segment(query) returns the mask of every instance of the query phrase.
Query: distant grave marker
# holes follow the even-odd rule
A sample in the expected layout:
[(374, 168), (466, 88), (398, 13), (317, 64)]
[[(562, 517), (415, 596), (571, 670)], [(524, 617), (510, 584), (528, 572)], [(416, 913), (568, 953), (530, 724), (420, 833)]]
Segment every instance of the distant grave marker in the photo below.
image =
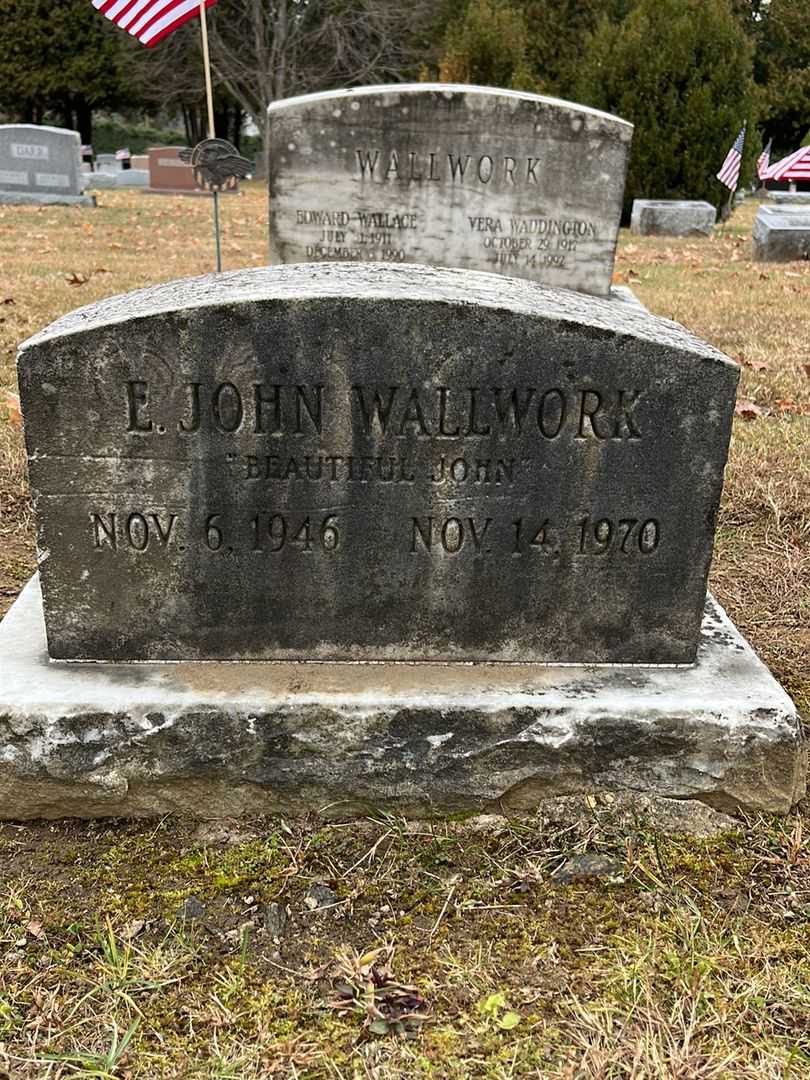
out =
[(810, 259), (810, 206), (794, 205), (781, 205), (775, 206), (765, 204), (758, 209), (752, 232), (753, 257), (754, 261), (773, 261), (780, 262)]
[(631, 223), (631, 232), (642, 235), (681, 236), (689, 236), (710, 235), (716, 222), (717, 211), (713, 205), (705, 201), (666, 199), (637, 199), (633, 201)]
[(515, 91), (447, 84), (405, 84), (314, 94), (276, 102), (269, 107), (270, 262), (339, 261), (411, 262), (492, 271), (604, 296), (609, 294), (632, 128), (625, 120), (577, 104)]
[(27, 124), (15, 125), (0, 125), (0, 203), (59, 203), (92, 206), (95, 200), (81, 194), (84, 179), (81, 169), (81, 145), (79, 133), (65, 129)]
[(149, 185), (147, 190), (157, 193), (169, 193), (202, 194), (189, 164), (181, 160), (180, 156), (183, 146), (149, 148), (148, 153)]

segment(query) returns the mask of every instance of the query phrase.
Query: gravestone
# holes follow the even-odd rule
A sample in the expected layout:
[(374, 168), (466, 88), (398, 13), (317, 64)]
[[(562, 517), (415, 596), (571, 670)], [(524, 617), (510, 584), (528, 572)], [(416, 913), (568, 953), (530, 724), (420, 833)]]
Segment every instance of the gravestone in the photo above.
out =
[[(42, 547), (52, 554), (41, 570), (51, 655), (56, 658), (142, 660), (212, 659), (461, 660), (691, 663), (695, 658), (738, 372), (737, 365), (675, 326), (636, 309), (486, 275), (378, 266), (255, 271), (225, 276), (214, 290), (205, 278), (128, 299), (126, 349), (122, 350), (121, 301), (111, 301), (62, 320), (22, 347), (19, 372)], [(711, 400), (714, 422), (701, 423)], [(474, 602), (476, 619), (462, 614)]]
[(491, 271), (604, 296), (609, 294), (632, 128), (625, 120), (583, 106), (527, 93), (453, 84), (404, 84), (315, 94), (274, 102), (268, 109), (268, 160), (271, 263), (318, 261), (360, 261), (413, 262)]
[(778, 262), (810, 259), (810, 207), (790, 205), (771, 206), (763, 204), (757, 213), (752, 232), (753, 260), (758, 261), (771, 261)]
[(145, 171), (148, 172), (149, 168), (149, 154), (140, 154), (138, 155), (132, 155), (131, 159), (131, 170)]
[(148, 190), (155, 193), (180, 194), (205, 194), (197, 186), (191, 166), (180, 158), (180, 153), (183, 147), (158, 147), (148, 149), (149, 168), (149, 181)]
[(97, 171), (117, 174), (123, 170), (123, 162), (117, 159), (115, 154), (109, 153), (99, 153), (96, 157), (96, 167)]
[(81, 194), (84, 179), (81, 169), (80, 138), (78, 133), (65, 129), (27, 124), (0, 124), (0, 204), (26, 203), (95, 205), (93, 198)]
[(710, 235), (715, 225), (717, 211), (713, 205), (704, 201), (635, 199), (632, 205), (631, 232), (642, 235), (685, 236)]
[(190, 279), (111, 299), (66, 316), (21, 347), (18, 370), (38, 528), (39, 571), (0, 628), (0, 816), (17, 818), (185, 812), (205, 816), (331, 808), (339, 816), (379, 807), (410, 815), (493, 807), (522, 810), (552, 795), (622, 789), (754, 810), (787, 811), (806, 790), (800, 721), (790, 701), (704, 589), (737, 381), (735, 364), (679, 327), (628, 305), (475, 272), (381, 265), (273, 267)]

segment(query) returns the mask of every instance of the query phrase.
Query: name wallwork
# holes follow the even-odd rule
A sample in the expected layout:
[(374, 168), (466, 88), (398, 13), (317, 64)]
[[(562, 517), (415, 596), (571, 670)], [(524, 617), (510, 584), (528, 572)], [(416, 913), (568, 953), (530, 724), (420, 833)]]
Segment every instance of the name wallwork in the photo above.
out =
[(615, 440), (627, 441), (641, 439), (640, 390), (591, 384), (571, 387), (403, 386), (351, 386), (347, 394), (321, 384), (308, 385), (275, 383), (187, 382), (171, 397), (145, 379), (127, 381), (123, 389), (122, 402), (127, 431), (141, 435), (163, 435), (171, 431), (187, 437), (209, 432), (251, 434), (259, 436), (312, 436), (343, 429), (348, 414), (353, 430), (371, 438), (390, 437), (401, 439), (464, 439), (528, 437)]

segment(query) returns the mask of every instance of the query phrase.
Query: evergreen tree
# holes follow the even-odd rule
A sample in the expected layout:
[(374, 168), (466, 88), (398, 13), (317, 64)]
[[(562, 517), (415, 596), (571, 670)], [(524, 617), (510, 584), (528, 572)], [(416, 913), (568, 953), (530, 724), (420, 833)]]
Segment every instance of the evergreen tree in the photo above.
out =
[(755, 73), (757, 81), (761, 86), (763, 119), (766, 139), (772, 137), (778, 154), (786, 154), (800, 145), (810, 126), (810, 6), (807, 0), (772, 0), (763, 10), (756, 30), (757, 46)]
[[(752, 44), (728, 0), (636, 0), (628, 16), (617, 26), (604, 18), (585, 45), (577, 87), (578, 100), (619, 115), (635, 124), (626, 192), (626, 210), (634, 198), (691, 198), (720, 202), (728, 193), (714, 177), (744, 120), (749, 120), (749, 135), (753, 135)], [(749, 136), (746, 153), (747, 171), (759, 151), (758, 140)]]
[(521, 12), (507, 0), (470, 0), (462, 17), (449, 25), (445, 37), (445, 49), (439, 65), (439, 80), (443, 82), (467, 83), (527, 90), (537, 89), (527, 61), (528, 36), (525, 20)]
[(47, 119), (79, 131), (84, 142), (91, 142), (93, 109), (132, 105), (125, 74), (129, 42), (86, 0), (0, 0), (0, 25), (4, 26), (0, 40), (0, 107), (12, 119), (40, 123)]

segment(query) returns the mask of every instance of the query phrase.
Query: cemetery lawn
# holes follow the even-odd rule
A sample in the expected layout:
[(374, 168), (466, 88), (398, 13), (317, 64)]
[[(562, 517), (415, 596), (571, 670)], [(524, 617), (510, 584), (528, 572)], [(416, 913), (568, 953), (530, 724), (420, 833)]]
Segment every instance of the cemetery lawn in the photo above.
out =
[[(614, 800), (579, 798), (514, 822), (492, 817), (429, 824), (372, 816), (362, 821), (272, 820), (200, 824), (186, 821), (0, 824), (0, 1078), (346, 1078), (482, 1077), (603, 1078), (777, 1078), (810, 1076), (810, 814), (720, 822), (696, 808), (668, 824)], [(742, 379), (711, 579), (713, 592), (808, 717), (810, 704), (810, 263), (755, 264), (750, 261), (751, 203), (711, 239), (622, 238), (616, 273), (656, 313), (676, 319), (741, 362)], [(0, 613), (8, 608), (34, 567), (33, 532), (14, 394), (15, 345), (62, 313), (107, 295), (209, 269), (211, 258), (209, 202), (102, 190), (98, 209), (2, 207), (0, 218)], [(225, 268), (264, 264), (265, 192), (255, 183), (239, 198), (223, 199)]]

